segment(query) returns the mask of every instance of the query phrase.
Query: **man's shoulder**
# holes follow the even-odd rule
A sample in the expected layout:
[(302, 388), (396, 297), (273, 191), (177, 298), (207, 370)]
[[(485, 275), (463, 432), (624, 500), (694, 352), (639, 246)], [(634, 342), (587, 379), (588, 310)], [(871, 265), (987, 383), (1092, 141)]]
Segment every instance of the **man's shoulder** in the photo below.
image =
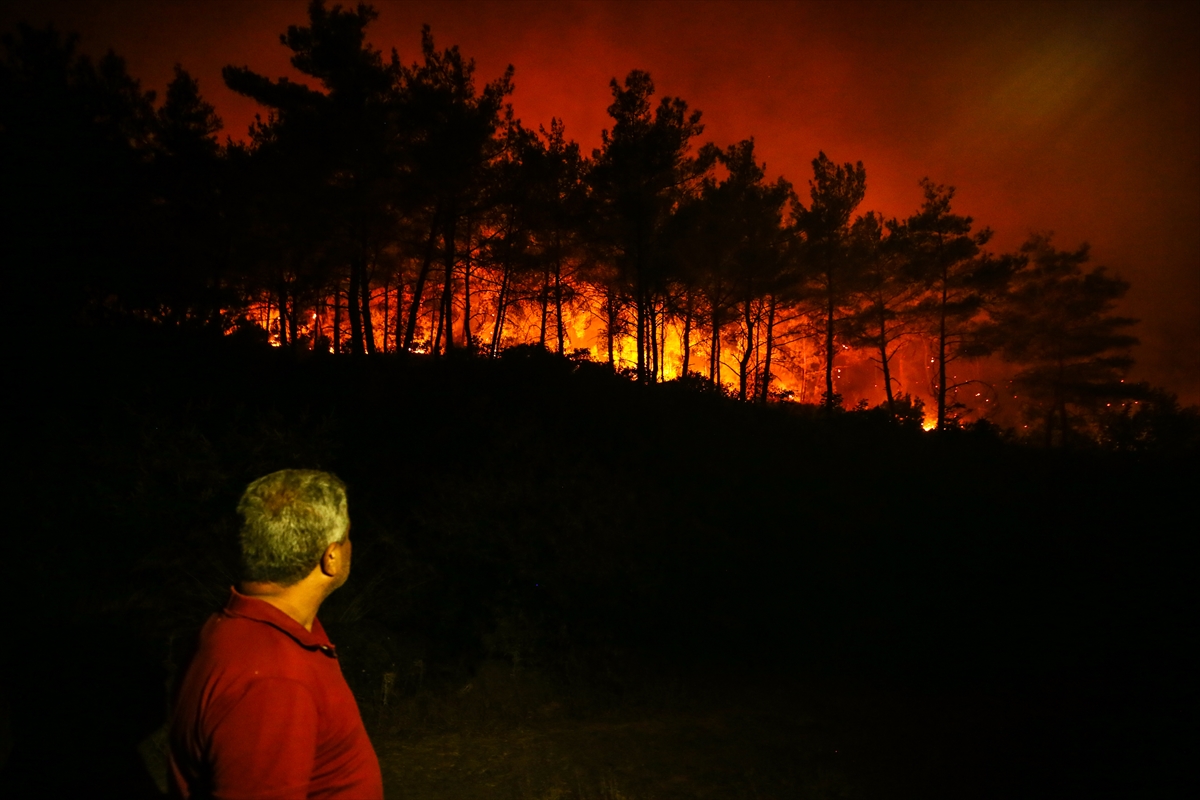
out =
[(251, 670), (262, 676), (292, 677), (296, 660), (303, 655), (304, 650), (290, 635), (269, 623), (220, 612), (212, 616), (205, 625), (201, 633), (198, 653), (204, 661), (227, 668)]

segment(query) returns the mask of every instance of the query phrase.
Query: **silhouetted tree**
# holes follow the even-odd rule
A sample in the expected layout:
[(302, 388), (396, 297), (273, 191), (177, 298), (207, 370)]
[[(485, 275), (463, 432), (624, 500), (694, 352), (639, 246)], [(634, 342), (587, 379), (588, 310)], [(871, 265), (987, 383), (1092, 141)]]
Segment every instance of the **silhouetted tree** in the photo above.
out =
[[(634, 69), (621, 84), (614, 78), (610, 83), (614, 102), (607, 109), (614, 122), (613, 129), (602, 131), (602, 147), (593, 153), (594, 166), (588, 177), (599, 200), (597, 225), (599, 236), (607, 238), (616, 256), (617, 291), (629, 299), (635, 313), (638, 378), (643, 381), (653, 381), (657, 370), (659, 325), (666, 280), (659, 246), (663, 227), (686, 187), (701, 177), (715, 159), (715, 152), (707, 148), (696, 156), (690, 155), (691, 140), (703, 131), (700, 111), (690, 111), (682, 99), (663, 97), (652, 115), (651, 106), (654, 85), (648, 73)], [(615, 306), (615, 297), (608, 305)]]
[[(716, 295), (720, 287), (728, 286), (731, 292), (730, 299), (736, 307), (740, 333), (738, 363), (739, 399), (748, 400), (752, 381), (751, 362), (762, 347), (765, 351), (765, 371), (752, 382), (757, 384), (757, 394), (763, 397), (768, 386), (776, 301), (787, 279), (787, 237), (783, 219), (785, 207), (794, 199), (790, 183), (781, 178), (773, 183), (766, 183), (764, 166), (755, 162), (754, 143), (751, 138), (730, 146), (717, 155), (728, 173), (718, 184), (707, 178), (701, 191), (700, 202), (709, 204), (706, 225), (715, 225), (720, 241), (710, 243), (717, 249), (707, 259), (721, 274), (708, 274), (708, 283), (715, 284), (712, 297), (715, 304), (722, 304)], [(720, 313), (713, 318), (719, 322), (713, 333), (719, 338)], [(762, 328), (765, 343), (758, 340)]]
[[(453, 330), (454, 281), (460, 221), (482, 212), (494, 200), (485, 191), (489, 181), (488, 172), (493, 169), (505, 146), (505, 131), (513, 116), (505, 100), (512, 92), (512, 67), (477, 93), (474, 81), (475, 62), (464, 58), (456, 46), (438, 53), (428, 25), (422, 30), (422, 61), (403, 70), (401, 101), (407, 120), (409, 178), (427, 210), (430, 232), (425, 258), (414, 288), (404, 338), (404, 349), (411, 349), (435, 246), (435, 233), (441, 233), (443, 276), (433, 348), (436, 352), (443, 334), (447, 351), (455, 346)], [(472, 343), (469, 307), (464, 309), (464, 344)], [(469, 306), (470, 274), (465, 274), (464, 303)]]
[(566, 140), (564, 125), (559, 119), (552, 119), (550, 131), (541, 130), (545, 145), (525, 150), (521, 157), (525, 169), (530, 172), (534, 191), (529, 199), (543, 268), (542, 288), (540, 293), (541, 321), (539, 328), (539, 344), (546, 345), (548, 308), (553, 305), (556, 351), (561, 354), (565, 350), (564, 302), (569, 302), (572, 293), (563, 270), (569, 261), (578, 258), (586, 197), (583, 181), (585, 165), (576, 142)]
[(850, 257), (849, 246), (850, 219), (865, 195), (866, 179), (863, 163), (836, 165), (822, 152), (812, 162), (814, 177), (809, 183), (811, 202), (808, 208), (800, 208), (797, 213), (797, 231), (802, 241), (799, 251), (812, 293), (819, 301), (824, 324), (825, 392), (822, 402), (828, 412), (841, 402), (832, 385), (838, 324), (859, 287), (861, 264)]
[(506, 156), (496, 173), (495, 212), (487, 224), (491, 229), (486, 238), (485, 255), (499, 274), (491, 352), (497, 354), (510, 309), (531, 304), (536, 308), (538, 345), (545, 347), (549, 336), (554, 338), (557, 352), (564, 353), (566, 336), (564, 310), (576, 297), (575, 283), (581, 278), (571, 266), (577, 266), (582, 256), (581, 235), (585, 190), (582, 180), (584, 165), (576, 143), (566, 140), (562, 122), (553, 118), (550, 131), (541, 128), (540, 135), (515, 123), (510, 128)]
[(719, 352), (720, 334), (732, 308), (733, 286), (727, 275), (730, 256), (722, 226), (726, 221), (721, 215), (715, 201), (716, 181), (710, 176), (706, 176), (698, 192), (684, 196), (664, 227), (662, 247), (675, 288), (676, 315), (682, 319), (681, 344), (682, 355), (681, 377), (687, 378), (691, 374), (693, 331), (707, 323), (710, 341), (708, 365), (708, 381), (715, 386), (719, 385)]
[(151, 206), (150, 171), (155, 123), (152, 92), (145, 92), (126, 71), (125, 62), (111, 51), (96, 62), (77, 52), (77, 37), (20, 24), (14, 33), (3, 35), (3, 56), (0, 60), (0, 171), (3, 175), (1, 215), (7, 252), (4, 259), (9, 293), (8, 313), (20, 321), (43, 328), (61, 314), (69, 322), (110, 313), (141, 312), (153, 307), (158, 291), (144, 236)]
[(738, 286), (734, 276), (738, 241), (733, 229), (735, 219), (731, 205), (736, 198), (733, 189), (706, 174), (697, 192), (685, 194), (664, 228), (662, 250), (668, 261), (667, 267), (682, 299), (680, 303), (684, 326), (682, 335), (683, 351), (682, 375), (686, 378), (690, 373), (693, 319), (706, 324), (708, 336), (708, 380), (713, 387), (721, 386), (723, 330), (736, 315)]
[(1098, 441), (1106, 448), (1123, 452), (1188, 453), (1194, 454), (1200, 450), (1200, 406), (1181, 407), (1175, 394), (1140, 383), (1122, 388), (1125, 397), (1108, 401), (1098, 415)]
[(503, 349), (508, 326), (515, 322), (526, 321), (531, 312), (540, 319), (540, 344), (544, 346), (549, 297), (547, 284), (550, 267), (547, 261), (540, 225), (543, 211), (540, 198), (544, 191), (546, 148), (537, 133), (515, 122), (508, 127), (507, 142), (502, 158), (493, 166), (487, 191), (492, 200), (479, 226), (477, 254), (481, 282), (492, 284), (495, 310), (488, 352), (493, 358)]
[(933, 390), (937, 406), (937, 429), (944, 430), (947, 426), (947, 395), (961, 384), (950, 385), (946, 367), (961, 357), (986, 353), (981, 341), (976, 335), (980, 312), (987, 300), (1002, 291), (1012, 267), (1010, 260), (993, 258), (981, 252), (981, 247), (990, 240), (992, 233), (988, 228), (972, 235), (973, 218), (955, 214), (950, 210), (955, 188), (934, 184), (927, 178), (921, 181), (925, 199), (919, 211), (904, 222), (905, 257), (911, 260), (914, 273), (923, 281), (926, 291), (915, 311), (925, 319), (928, 333), (936, 340), (937, 379)]
[[(347, 304), (353, 352), (374, 351), (374, 337), (371, 328), (369, 262), (383, 240), (395, 232), (389, 206), (397, 169), (391, 140), (395, 127), (388, 124), (395, 113), (395, 86), (400, 70), (395, 60), (385, 65), (379, 52), (365, 43), (365, 28), (378, 16), (372, 7), (360, 3), (354, 11), (326, 7), (321, 0), (309, 4), (309, 26), (290, 26), (279, 40), (293, 52), (291, 63), (297, 70), (318, 80), (325, 91), (319, 91), (283, 78), (273, 81), (244, 67), (227, 66), (222, 73), (228, 86), (275, 111), (254, 137), (255, 147), (268, 150), (279, 171), (288, 172), (290, 207), (303, 204), (315, 207), (326, 235), (323, 264), (330, 293), (340, 294), (341, 266), (348, 270)], [(280, 310), (289, 309), (285, 278), (280, 296)], [(294, 325), (296, 298), (292, 296), (289, 314)], [(298, 272), (295, 262), (283, 274)]]
[(919, 321), (913, 313), (925, 287), (914, 269), (913, 261), (906, 257), (906, 227), (894, 219), (885, 223), (877, 212), (870, 212), (855, 220), (851, 230), (851, 256), (859, 265), (861, 282), (859, 307), (848, 321), (848, 338), (855, 346), (871, 348), (877, 354), (871, 357), (883, 375), (888, 413), (894, 416), (898, 413), (893, 385), (897, 381), (892, 375), (891, 364), (903, 338), (916, 332)]
[(230, 272), (229, 233), (223, 198), (227, 162), (215, 137), (222, 125), (212, 105), (203, 99), (195, 79), (176, 64), (174, 78), (168, 86), (163, 105), (158, 109), (153, 191), (156, 197), (150, 235), (153, 243), (155, 267), (163, 290), (160, 304), (164, 321), (201, 323), (223, 331), (228, 330), (244, 306), (245, 288)]
[(1100, 267), (1084, 270), (1090, 254), (1086, 243), (1074, 251), (1058, 251), (1052, 244), (1048, 234), (1035, 235), (1020, 248), (1023, 264), (1013, 273), (1011, 285), (1004, 298), (991, 309), (987, 335), (1004, 360), (1023, 366), (1013, 382), (1040, 411), (1044, 426), (1044, 444), (1053, 445), (1056, 431), (1060, 446), (1070, 443), (1072, 417), (1084, 411), (1098, 411), (1102, 402), (1129, 397), (1131, 388), (1121, 382), (1132, 361), (1129, 350), (1138, 340), (1125, 331), (1137, 321), (1114, 313), (1116, 303), (1126, 294), (1130, 284)]

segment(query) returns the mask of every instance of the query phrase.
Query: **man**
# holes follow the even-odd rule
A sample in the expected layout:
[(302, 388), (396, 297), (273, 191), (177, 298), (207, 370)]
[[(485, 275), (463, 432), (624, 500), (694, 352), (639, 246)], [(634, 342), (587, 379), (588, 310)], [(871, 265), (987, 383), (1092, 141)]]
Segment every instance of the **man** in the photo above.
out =
[(243, 583), (233, 591), (225, 609), (209, 618), (200, 635), (197, 650), (179, 687), (170, 728), (170, 786), (174, 797), (250, 800), (298, 800), (316, 798), (382, 800), (382, 775), (354, 698), (340, 670), (335, 651), (316, 616), (321, 603), (348, 578), (352, 559), (345, 485), (331, 473), (284, 469), (250, 483), (239, 503)]

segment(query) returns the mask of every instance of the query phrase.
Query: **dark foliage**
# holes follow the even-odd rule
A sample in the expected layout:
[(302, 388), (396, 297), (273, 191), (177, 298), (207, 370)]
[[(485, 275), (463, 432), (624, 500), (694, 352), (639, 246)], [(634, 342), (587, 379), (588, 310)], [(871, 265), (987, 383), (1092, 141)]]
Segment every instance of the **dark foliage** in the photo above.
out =
[[(332, 469), (349, 483), (357, 546), (355, 576), (321, 613), (351, 644), (351, 679), (366, 693), (384, 668), (400, 673), (399, 691), (464, 681), (485, 657), (553, 674), (566, 685), (629, 686), (629, 664), (651, 662), (666, 670), (833, 674), (930, 691), (1013, 693), (1081, 706), (1130, 726), (1158, 725), (1153, 746), (1170, 747), (1169, 693), (1181, 690), (1189, 544), (1177, 524), (1195, 476), (1195, 453), (1049, 457), (1008, 443), (985, 427), (936, 437), (875, 410), (827, 415), (814, 406), (752, 406), (714, 393), (705, 380), (638, 386), (597, 365), (525, 347), (497, 361), (308, 358), (234, 341), (147, 337), (144, 332), (98, 336), (75, 353), (23, 373), (22, 435), (10, 452), (19, 469), (20, 516), (8, 552), (27, 568), (9, 584), (19, 650), (5, 660), (10, 684), (31, 688), (15, 698), (17, 726), (39, 725), (37, 738), (18, 738), (9, 781), (20, 781), (57, 747), (80, 748), (112, 714), (96, 704), (119, 693), (147, 713), (122, 716), (106, 740), (125, 753), (161, 719), (163, 682), (198, 623), (222, 602), (235, 575), (231, 513), (244, 484), (283, 465)], [(1077, 757), (1104, 780), (1137, 780), (1128, 752), (1101, 769), (1100, 750), (1151, 746), (1131, 741), (1133, 727), (1097, 736)], [(112, 691), (80, 696), (63, 688), (76, 680)], [(122, 683), (104, 676), (110, 657)]]

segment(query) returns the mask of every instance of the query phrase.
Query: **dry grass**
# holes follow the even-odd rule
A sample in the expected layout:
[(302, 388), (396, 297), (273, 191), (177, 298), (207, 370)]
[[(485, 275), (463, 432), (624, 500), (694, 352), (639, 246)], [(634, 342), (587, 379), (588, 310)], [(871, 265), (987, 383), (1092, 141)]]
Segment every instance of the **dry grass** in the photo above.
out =
[(818, 725), (778, 697), (734, 698), (687, 691), (678, 685), (621, 697), (578, 689), (572, 692), (498, 662), (488, 662), (469, 683), (445, 693), (421, 692), (385, 706), (364, 707), (380, 759), (388, 798), (511, 798), (518, 800), (626, 800), (690, 798), (844, 798), (857, 797)]

